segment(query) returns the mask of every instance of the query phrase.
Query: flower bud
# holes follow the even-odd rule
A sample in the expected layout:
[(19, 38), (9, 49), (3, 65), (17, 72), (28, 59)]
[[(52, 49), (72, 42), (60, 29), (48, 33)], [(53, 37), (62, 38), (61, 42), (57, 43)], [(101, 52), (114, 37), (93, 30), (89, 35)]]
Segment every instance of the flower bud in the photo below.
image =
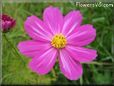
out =
[(15, 26), (16, 22), (14, 19), (9, 16), (5, 14), (2, 14), (1, 19), (2, 24), (2, 28), (1, 28), (3, 32), (7, 32), (8, 31)]

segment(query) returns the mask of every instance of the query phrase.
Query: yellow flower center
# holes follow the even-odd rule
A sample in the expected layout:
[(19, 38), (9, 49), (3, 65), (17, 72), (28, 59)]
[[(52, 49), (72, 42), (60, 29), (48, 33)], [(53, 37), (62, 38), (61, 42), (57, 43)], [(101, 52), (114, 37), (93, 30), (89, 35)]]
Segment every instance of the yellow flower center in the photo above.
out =
[(59, 48), (64, 48), (66, 45), (67, 41), (64, 35), (60, 34), (56, 34), (53, 38), (51, 42), (51, 45), (56, 48), (61, 49)]

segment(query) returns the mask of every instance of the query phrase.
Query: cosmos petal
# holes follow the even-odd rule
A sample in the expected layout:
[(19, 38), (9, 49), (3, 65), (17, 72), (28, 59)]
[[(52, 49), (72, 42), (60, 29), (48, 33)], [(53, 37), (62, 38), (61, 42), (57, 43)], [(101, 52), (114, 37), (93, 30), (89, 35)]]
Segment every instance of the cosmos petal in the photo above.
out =
[(60, 33), (60, 32), (62, 28), (63, 22), (63, 18), (62, 14), (59, 9), (60, 8), (49, 6), (51, 7), (46, 8), (44, 11), (43, 15), (43, 19), (46, 24), (48, 27), (48, 28), (52, 34), (59, 33)]
[(82, 65), (77, 61), (73, 60), (72, 58), (65, 49), (63, 49), (60, 51), (60, 55), (59, 59), (61, 72), (69, 79), (71, 80), (75, 80), (79, 79), (82, 75), (83, 69), (82, 70)]
[(67, 36), (73, 32), (76, 28), (76, 27), (80, 26), (80, 25), (82, 21), (82, 16), (80, 12), (81, 11), (72, 11), (68, 13), (64, 18), (64, 23), (63, 27), (62, 32), (65, 36)]
[(82, 63), (84, 63), (87, 62), (85, 63), (90, 62), (96, 59), (97, 55), (97, 51), (92, 49), (85, 48), (72, 46), (67, 46), (66, 48), (69, 53), (73, 59), (76, 59), (74, 60), (78, 61)]
[(19, 51), (24, 55), (28, 56), (29, 57), (34, 57), (36, 55), (41, 54), (46, 50), (50, 48), (52, 46), (48, 43), (40, 42), (41, 41), (28, 40), (29, 41), (24, 41), (19, 43), (18, 46)]
[(51, 35), (47, 29), (45, 28), (47, 28), (45, 24), (38, 18), (35, 16), (32, 16), (28, 17), (26, 21), (25, 20), (24, 25), (25, 29), (29, 36), (35, 40), (44, 41), (50, 41), (50, 37)]
[(95, 40), (96, 35), (96, 31), (93, 27), (92, 25), (88, 24), (84, 25), (82, 25), (82, 26), (77, 28), (73, 33), (74, 34), (72, 34), (67, 37), (68, 43), (69, 44), (79, 46), (84, 46), (89, 44), (93, 41)]
[(49, 49), (42, 54), (37, 56), (36, 54), (36, 57), (35, 57), (30, 61), (29, 66), (30, 69), (39, 74), (47, 74), (53, 67), (56, 61), (57, 54), (57, 50), (53, 48), (51, 48)]

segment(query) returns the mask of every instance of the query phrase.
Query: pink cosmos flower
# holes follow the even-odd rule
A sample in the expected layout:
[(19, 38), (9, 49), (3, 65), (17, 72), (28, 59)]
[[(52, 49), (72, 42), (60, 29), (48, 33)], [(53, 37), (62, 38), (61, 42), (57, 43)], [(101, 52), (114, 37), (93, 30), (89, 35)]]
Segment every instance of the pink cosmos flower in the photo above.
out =
[(15, 26), (16, 22), (14, 19), (9, 16), (5, 14), (2, 14), (1, 18), (2, 22), (1, 20), (2, 24), (2, 28), (1, 28), (3, 32), (7, 32), (8, 31), (13, 27)]
[(96, 50), (86, 48), (82, 47), (85, 46), (89, 44), (94, 40), (95, 40), (96, 35), (96, 31), (91, 24), (81, 25), (82, 20), (82, 16), (80, 12), (81, 11), (75, 11), (75, 10), (70, 12), (65, 16), (63, 16), (59, 9), (55, 7), (47, 7), (44, 11), (43, 16), (43, 20), (41, 20), (35, 16), (32, 16), (28, 17), (24, 24), (25, 28), (25, 29), (28, 34), (32, 39), (33, 40), (30, 40), (22, 42), (19, 43), (18, 48), (22, 54), (23, 54), (29, 57), (32, 57), (32, 59), (29, 64), (30, 69), (39, 74), (47, 74), (53, 67), (57, 59), (58, 59), (60, 67), (61, 72), (65, 75), (64, 76), (71, 80), (75, 80), (79, 79), (82, 75), (83, 71), (82, 66), (80, 63), (86, 62), (90, 62), (95, 59), (97, 55)]

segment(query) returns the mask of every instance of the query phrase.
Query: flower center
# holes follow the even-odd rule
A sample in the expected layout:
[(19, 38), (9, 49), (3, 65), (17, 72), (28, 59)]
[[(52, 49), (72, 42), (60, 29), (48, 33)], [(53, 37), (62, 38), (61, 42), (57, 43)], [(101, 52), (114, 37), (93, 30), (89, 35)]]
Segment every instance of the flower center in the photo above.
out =
[(59, 49), (60, 48), (64, 48), (66, 45), (67, 41), (64, 35), (60, 34), (56, 34), (53, 38), (51, 42), (51, 45), (54, 47)]

